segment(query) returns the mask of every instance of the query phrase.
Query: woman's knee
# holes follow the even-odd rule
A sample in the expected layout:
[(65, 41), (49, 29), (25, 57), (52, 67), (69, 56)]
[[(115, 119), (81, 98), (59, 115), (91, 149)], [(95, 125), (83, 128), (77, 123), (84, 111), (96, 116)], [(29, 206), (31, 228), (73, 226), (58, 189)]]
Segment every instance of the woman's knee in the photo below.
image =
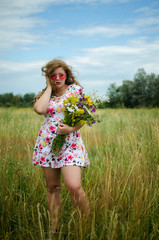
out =
[(47, 187), (47, 192), (51, 194), (60, 192), (61, 188), (61, 186), (60, 185), (52, 184), (48, 184)]
[(75, 184), (77, 183), (69, 183), (65, 185), (67, 186), (66, 187), (69, 193), (72, 194), (76, 194), (80, 193), (80, 192), (82, 188), (81, 184), (79, 183)]

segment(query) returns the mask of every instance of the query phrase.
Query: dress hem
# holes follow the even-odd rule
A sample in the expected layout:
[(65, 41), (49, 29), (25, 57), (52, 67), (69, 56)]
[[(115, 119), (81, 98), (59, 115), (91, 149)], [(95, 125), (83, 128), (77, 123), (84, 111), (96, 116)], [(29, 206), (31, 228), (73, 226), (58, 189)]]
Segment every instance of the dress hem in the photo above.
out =
[(91, 163), (87, 163), (86, 165), (74, 164), (67, 165), (69, 164), (65, 165), (64, 165), (60, 167), (53, 167), (49, 165), (45, 165), (35, 164), (32, 165), (36, 167), (36, 166), (45, 167), (51, 167), (53, 169), (59, 169), (63, 167), (72, 166), (77, 166), (85, 168)]

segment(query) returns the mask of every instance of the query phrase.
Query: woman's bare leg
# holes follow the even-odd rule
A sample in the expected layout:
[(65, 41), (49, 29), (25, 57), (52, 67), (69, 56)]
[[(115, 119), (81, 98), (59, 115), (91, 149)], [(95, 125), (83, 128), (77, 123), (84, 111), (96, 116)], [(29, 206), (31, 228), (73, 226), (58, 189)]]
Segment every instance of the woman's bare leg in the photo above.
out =
[(57, 229), (59, 225), (59, 220), (61, 205), (61, 198), (60, 194), (61, 182), (61, 170), (59, 169), (53, 169), (50, 167), (42, 167), (46, 182), (47, 188), (47, 202), (48, 208), (50, 215), (51, 226), (52, 230)]
[(66, 187), (71, 197), (71, 199), (76, 209), (77, 208), (81, 213), (83, 217), (89, 218), (90, 216), (90, 211), (89, 202), (85, 192), (84, 191), (81, 184), (81, 167), (75, 166), (66, 166), (61, 169)]

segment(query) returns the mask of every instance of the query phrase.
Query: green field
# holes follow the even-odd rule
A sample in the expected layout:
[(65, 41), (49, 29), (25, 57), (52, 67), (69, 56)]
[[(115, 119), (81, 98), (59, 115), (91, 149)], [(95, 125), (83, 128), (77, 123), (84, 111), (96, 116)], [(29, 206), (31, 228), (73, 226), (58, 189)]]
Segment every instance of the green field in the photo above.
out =
[[(115, 110), (107, 109), (98, 111), (102, 124), (97, 124), (91, 127), (84, 126), (81, 130), (82, 137), (88, 152), (91, 164), (88, 168), (83, 171), (82, 178), (83, 186), (88, 196), (90, 202), (92, 218), (90, 223), (86, 223), (78, 218), (75, 210), (72, 206), (69, 195), (66, 191), (64, 184), (62, 184), (62, 202), (61, 223), (58, 235), (56, 239), (67, 240), (87, 240), (91, 239), (108, 240), (127, 240), (152, 239), (156, 240), (159, 239), (159, 109), (153, 109)], [(46, 200), (46, 190), (45, 181), (40, 167), (33, 167), (31, 163), (33, 149), (43, 118), (35, 113), (32, 109), (0, 109), (0, 141), (1, 147), (0, 162), (1, 166), (0, 171), (0, 239), (5, 240), (45, 240), (45, 234), (48, 230), (49, 222)]]

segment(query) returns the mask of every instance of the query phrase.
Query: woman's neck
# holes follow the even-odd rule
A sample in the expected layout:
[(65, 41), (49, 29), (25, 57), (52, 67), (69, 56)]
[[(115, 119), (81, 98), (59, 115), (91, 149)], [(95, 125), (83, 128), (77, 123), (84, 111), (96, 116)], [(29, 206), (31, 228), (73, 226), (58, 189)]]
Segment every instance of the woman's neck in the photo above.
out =
[(66, 91), (68, 87), (68, 85), (66, 85), (61, 88), (56, 89), (55, 94), (55, 96), (59, 97), (63, 95)]

